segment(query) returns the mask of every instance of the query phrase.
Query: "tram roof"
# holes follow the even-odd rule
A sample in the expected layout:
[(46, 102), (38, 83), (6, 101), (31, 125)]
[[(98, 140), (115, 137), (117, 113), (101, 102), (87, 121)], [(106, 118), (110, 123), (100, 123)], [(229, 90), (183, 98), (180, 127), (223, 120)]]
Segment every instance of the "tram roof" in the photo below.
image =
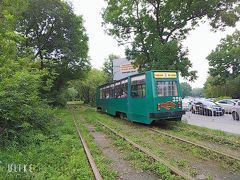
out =
[(145, 71), (145, 72), (132, 75), (128, 76), (128, 77), (123, 78), (122, 79), (107, 83), (99, 86), (99, 88), (109, 85), (119, 82), (125, 80), (129, 79), (127, 78), (130, 77), (132, 77), (144, 74), (148, 72), (179, 72), (176, 70), (148, 70), (150, 71)]

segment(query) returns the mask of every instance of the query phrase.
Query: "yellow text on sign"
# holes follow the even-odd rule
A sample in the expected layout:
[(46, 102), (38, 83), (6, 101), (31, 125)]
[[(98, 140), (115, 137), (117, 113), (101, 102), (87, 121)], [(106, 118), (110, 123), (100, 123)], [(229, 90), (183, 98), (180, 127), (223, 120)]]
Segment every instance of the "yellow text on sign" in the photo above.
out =
[(123, 64), (119, 66), (121, 67), (120, 68), (121, 72), (127, 72), (136, 71), (137, 69), (138, 68), (133, 68), (135, 67), (131, 64)]
[(176, 72), (154, 72), (154, 78), (176, 78), (177, 76)]

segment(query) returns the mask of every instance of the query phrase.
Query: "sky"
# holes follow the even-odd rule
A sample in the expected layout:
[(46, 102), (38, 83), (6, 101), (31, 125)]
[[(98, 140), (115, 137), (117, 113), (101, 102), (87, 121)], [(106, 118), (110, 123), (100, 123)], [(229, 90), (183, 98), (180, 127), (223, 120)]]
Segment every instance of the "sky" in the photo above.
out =
[[(113, 37), (109, 36), (104, 32), (104, 28), (102, 25), (102, 20), (101, 15), (102, 9), (107, 5), (103, 0), (68, 0), (73, 4), (74, 12), (78, 15), (82, 15), (85, 22), (84, 23), (89, 39), (89, 54), (91, 61), (91, 63), (94, 68), (101, 69), (103, 65), (104, 59), (108, 57), (109, 54), (113, 54), (118, 55), (123, 58), (125, 57), (125, 50), (124, 46), (118, 46), (117, 41)], [(194, 82), (190, 82), (186, 81), (182, 78), (180, 78), (181, 82), (188, 82), (194, 88), (198, 87), (202, 87), (206, 80), (208, 76), (208, 62), (206, 58), (216, 47), (220, 42), (220, 40), (228, 35), (232, 34), (236, 29), (236, 28), (227, 28), (223, 31), (214, 32), (210, 31), (210, 26), (206, 24), (200, 24), (196, 29), (191, 31), (188, 36), (183, 42), (183, 46), (188, 48), (189, 52), (188, 56), (193, 65), (192, 70), (197, 70), (198, 79)], [(240, 29), (240, 24), (238, 24), (237, 29)]]

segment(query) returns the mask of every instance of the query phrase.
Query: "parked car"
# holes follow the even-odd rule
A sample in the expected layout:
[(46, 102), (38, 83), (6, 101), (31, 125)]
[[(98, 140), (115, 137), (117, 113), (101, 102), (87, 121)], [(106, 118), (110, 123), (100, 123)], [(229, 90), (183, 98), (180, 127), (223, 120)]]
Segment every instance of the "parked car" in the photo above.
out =
[(239, 102), (238, 100), (232, 109), (232, 115), (233, 119), (239, 121), (240, 119), (240, 99)]
[(191, 103), (189, 99), (182, 99), (182, 109), (186, 111), (190, 111)]
[(224, 108), (226, 113), (231, 113), (232, 111), (232, 109), (236, 102), (232, 99), (222, 99), (224, 100), (220, 100), (215, 103)]
[(237, 103), (240, 99), (231, 99), (235, 102), (233, 103)]
[(198, 100), (194, 102), (191, 108), (192, 113), (200, 114), (203, 115), (212, 116), (212, 115), (216, 116), (220, 116), (224, 115), (225, 111), (222, 107), (213, 102), (212, 102), (202, 99), (203, 100)]
[(205, 100), (212, 102), (214, 102), (215, 98), (208, 98)]

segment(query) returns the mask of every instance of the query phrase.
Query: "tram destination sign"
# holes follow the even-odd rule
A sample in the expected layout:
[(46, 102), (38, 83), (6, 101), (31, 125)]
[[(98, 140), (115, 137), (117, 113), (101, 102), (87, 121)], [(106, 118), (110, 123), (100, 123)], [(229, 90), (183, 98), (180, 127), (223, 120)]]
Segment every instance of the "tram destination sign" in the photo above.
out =
[(154, 72), (154, 78), (177, 78), (177, 73), (175, 72)]

